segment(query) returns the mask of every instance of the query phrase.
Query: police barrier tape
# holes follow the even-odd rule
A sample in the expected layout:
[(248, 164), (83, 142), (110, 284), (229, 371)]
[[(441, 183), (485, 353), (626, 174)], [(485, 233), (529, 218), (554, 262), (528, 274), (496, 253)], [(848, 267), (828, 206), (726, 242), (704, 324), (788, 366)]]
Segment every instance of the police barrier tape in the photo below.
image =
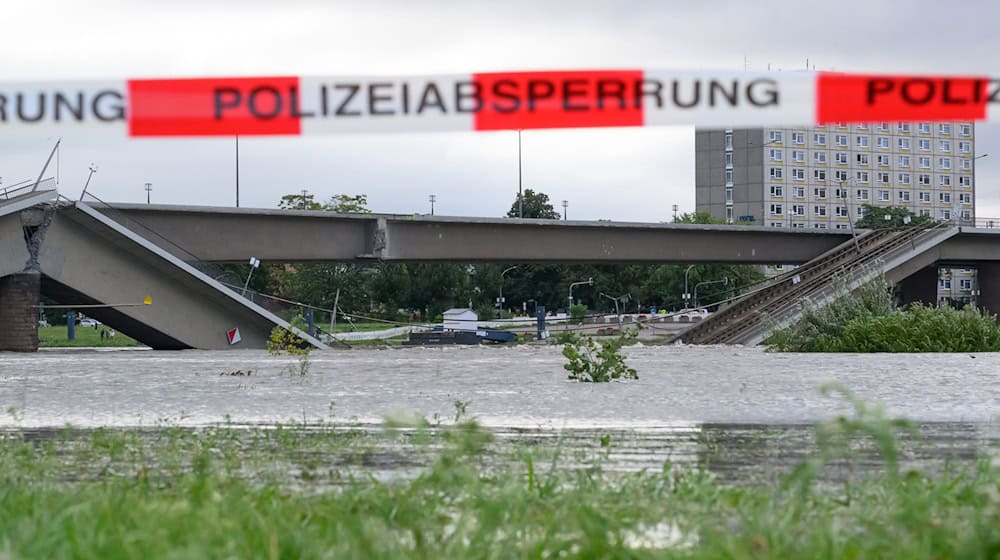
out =
[(510, 130), (551, 128), (686, 125), (711, 128), (746, 126), (811, 126), (839, 122), (861, 123), (883, 121), (987, 121), (1000, 119), (1000, 79), (983, 76), (918, 76), (800, 72), (770, 73), (675, 72), (660, 70), (571, 70), (395, 77), (233, 77), (178, 79), (133, 79), (121, 81), (65, 83), (0, 83), (0, 133), (97, 126), (133, 137), (280, 135), (363, 132)]

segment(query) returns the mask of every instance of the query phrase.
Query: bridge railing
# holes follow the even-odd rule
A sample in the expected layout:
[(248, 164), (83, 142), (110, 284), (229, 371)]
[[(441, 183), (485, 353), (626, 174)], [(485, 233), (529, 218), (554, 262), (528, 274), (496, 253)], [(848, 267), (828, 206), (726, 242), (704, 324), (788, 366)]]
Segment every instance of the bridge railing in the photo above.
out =
[(4, 200), (8, 200), (24, 194), (30, 193), (34, 190), (51, 190), (56, 188), (55, 179), (50, 177), (40, 181), (35, 189), (35, 180), (27, 180), (6, 186), (0, 188), (0, 199)]
[(959, 226), (966, 227), (972, 227), (990, 229), (1000, 229), (1000, 218), (977, 217), (973, 219), (962, 219), (946, 220), (948, 223)]

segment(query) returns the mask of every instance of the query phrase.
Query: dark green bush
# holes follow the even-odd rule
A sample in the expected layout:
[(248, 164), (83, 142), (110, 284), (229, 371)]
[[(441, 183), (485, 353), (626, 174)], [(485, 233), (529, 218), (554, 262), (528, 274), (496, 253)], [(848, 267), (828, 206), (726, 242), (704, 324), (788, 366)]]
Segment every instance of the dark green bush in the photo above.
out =
[(837, 352), (979, 352), (1000, 351), (1000, 331), (995, 316), (982, 313), (970, 305), (960, 310), (949, 306), (933, 307), (917, 304), (904, 311), (899, 311), (883, 316), (860, 316), (850, 321), (839, 336), (823, 336), (815, 341), (816, 351)]

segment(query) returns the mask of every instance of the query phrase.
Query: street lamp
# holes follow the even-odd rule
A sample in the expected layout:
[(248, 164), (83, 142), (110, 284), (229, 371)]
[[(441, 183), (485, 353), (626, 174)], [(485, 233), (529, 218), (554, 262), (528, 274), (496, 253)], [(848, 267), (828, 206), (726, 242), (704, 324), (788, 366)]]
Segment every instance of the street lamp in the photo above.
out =
[(593, 285), (593, 279), (589, 277), (587, 281), (582, 281), (571, 283), (569, 286), (569, 294), (568, 298), (569, 306), (567, 309), (567, 314), (569, 311), (569, 307), (572, 307), (573, 303), (573, 297), (572, 292), (574, 287), (578, 285)]
[(521, 137), (521, 131), (519, 128), (518, 133), (518, 215), (519, 219), (524, 219), (523, 210), (523, 202), (522, 179), (522, 160)]
[(502, 291), (504, 274), (519, 267), (515, 265), (507, 268), (501, 272), (500, 279), (499, 296), (497, 299), (497, 318), (500, 319), (502, 318), (502, 306), (504, 302), (503, 294)]
[(688, 277), (690, 270), (696, 265), (689, 265), (686, 270), (685, 274), (684, 293), (682, 298), (684, 302), (684, 308), (686, 309), (690, 308), (688, 304), (690, 299), (691, 294), (688, 291)]
[(694, 299), (696, 308), (700, 307), (700, 303), (697, 296), (698, 292), (698, 288), (703, 285), (708, 285), (712, 284), (721, 283), (725, 286), (727, 286), (729, 282), (728, 277), (724, 277), (722, 280), (706, 281), (700, 282), (696, 284), (694, 291)]
[(563, 208), (564, 212), (564, 220), (568, 219), (567, 218), (567, 213), (568, 201), (563, 199), (561, 204)]
[(147, 193), (147, 205), (151, 204), (150, 203), (150, 195), (152, 188), (152, 184), (148, 182), (145, 185), (144, 189)]
[(672, 205), (673, 215), (673, 221), (677, 223), (677, 213), (679, 209), (679, 205), (678, 204), (674, 204)]
[(431, 211), (430, 213), (433, 217), (434, 213), (434, 205), (436, 201), (436, 195), (432, 194), (430, 195), (429, 196), (429, 200), (431, 207)]
[(614, 302), (619, 329), (622, 330), (623, 328), (622, 314), (619, 306), (619, 302), (624, 303), (630, 299), (630, 295), (628, 294), (617, 297), (613, 297), (602, 292), (598, 295), (610, 299)]

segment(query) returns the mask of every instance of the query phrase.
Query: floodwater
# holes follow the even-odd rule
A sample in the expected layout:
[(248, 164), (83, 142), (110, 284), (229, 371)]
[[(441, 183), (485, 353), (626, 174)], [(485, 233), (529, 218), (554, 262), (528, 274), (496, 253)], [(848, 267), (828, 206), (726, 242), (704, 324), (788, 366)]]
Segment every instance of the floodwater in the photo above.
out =
[[(222, 423), (253, 424), (315, 422), (372, 425), (387, 417), (420, 415), (433, 423), (453, 420), (459, 400), (467, 415), (495, 431), (501, 439), (537, 440), (558, 437), (561, 444), (580, 447), (597, 445), (601, 435), (610, 434), (615, 442), (630, 442), (615, 451), (624, 468), (649, 468), (687, 457), (702, 461), (708, 448), (730, 469), (800, 459), (811, 452), (813, 423), (851, 412), (851, 406), (840, 394), (825, 394), (820, 388), (832, 382), (848, 389), (865, 402), (884, 406), (887, 416), (905, 416), (919, 425), (924, 435), (910, 445), (907, 457), (914, 464), (957, 458), (971, 459), (995, 448), (1000, 436), (1000, 354), (851, 355), (766, 353), (757, 348), (725, 347), (638, 346), (625, 349), (628, 363), (639, 371), (639, 380), (606, 384), (568, 382), (559, 346), (514, 346), (510, 347), (419, 347), (315, 352), (308, 358), (308, 374), (300, 376), (296, 359), (270, 356), (263, 351), (183, 352), (123, 351), (46, 351), (31, 355), (0, 353), (0, 428), (18, 430), (72, 425), (78, 427), (198, 426)], [(252, 372), (249, 376), (219, 375), (237, 370)]]

